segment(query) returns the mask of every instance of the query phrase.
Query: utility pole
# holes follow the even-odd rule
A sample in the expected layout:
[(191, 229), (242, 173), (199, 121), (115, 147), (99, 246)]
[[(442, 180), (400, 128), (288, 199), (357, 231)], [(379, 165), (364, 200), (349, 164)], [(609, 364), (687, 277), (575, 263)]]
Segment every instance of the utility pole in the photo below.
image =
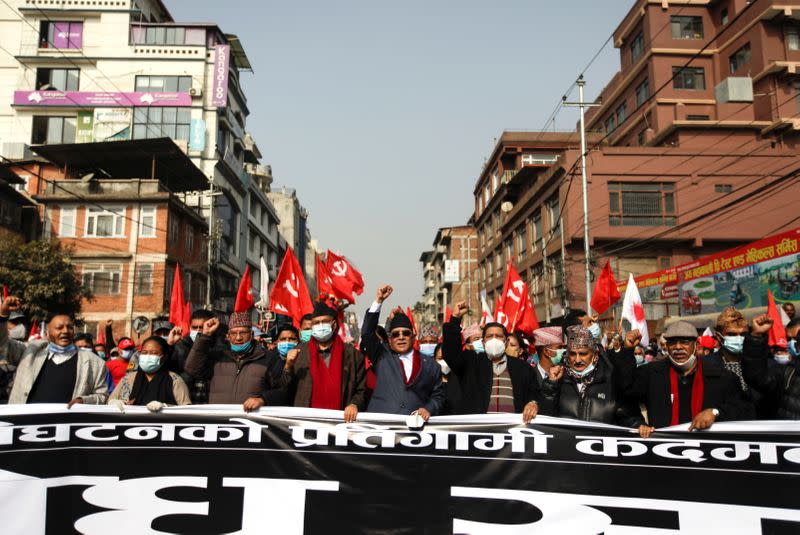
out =
[(560, 230), (561, 254), (562, 289), (562, 303), (564, 310), (562, 314), (566, 315), (566, 310), (569, 309), (568, 291), (567, 284), (566, 257), (563, 217), (559, 220)]
[(551, 309), (549, 286), (549, 277), (550, 277), (546, 247), (547, 243), (543, 235), (542, 240), (543, 271), (544, 293), (546, 322), (549, 322), (551, 318)]
[(591, 315), (590, 299), (591, 301), (591, 266), (589, 242), (588, 194), (588, 188), (586, 166), (586, 153), (585, 108), (599, 106), (599, 104), (588, 104), (584, 102), (584, 90), (585, 82), (582, 73), (576, 82), (579, 90), (579, 100), (577, 103), (571, 102), (564, 102), (564, 106), (577, 106), (580, 111), (581, 162), (584, 228), (585, 277), (586, 295), (586, 311)]

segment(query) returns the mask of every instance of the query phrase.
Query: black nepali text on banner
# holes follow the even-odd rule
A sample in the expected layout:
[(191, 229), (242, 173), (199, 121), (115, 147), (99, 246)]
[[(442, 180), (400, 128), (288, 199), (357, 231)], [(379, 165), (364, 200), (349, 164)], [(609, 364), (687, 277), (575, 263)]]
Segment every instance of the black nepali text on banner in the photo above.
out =
[(274, 408), (248, 416), (237, 407), (211, 406), (168, 409), (157, 415), (135, 407), (123, 414), (107, 407), (10, 406), (0, 408), (0, 512), (4, 533), (44, 534), (81, 533), (89, 534), (198, 533), (232, 534), (445, 533), (497, 534), (514, 533), (800, 533), (800, 511), (796, 494), (800, 472), (800, 426), (798, 422), (760, 422), (716, 424), (712, 433), (658, 432), (648, 440), (621, 428), (543, 417), (525, 427), (519, 415), (483, 415), (435, 418), (421, 430), (409, 430), (400, 416), (361, 414), (357, 423), (342, 424), (340, 412)]

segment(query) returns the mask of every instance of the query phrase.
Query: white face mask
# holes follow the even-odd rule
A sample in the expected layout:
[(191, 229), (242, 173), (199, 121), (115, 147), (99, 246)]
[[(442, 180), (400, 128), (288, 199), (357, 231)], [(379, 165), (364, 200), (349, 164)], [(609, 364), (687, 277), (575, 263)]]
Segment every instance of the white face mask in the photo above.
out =
[(682, 363), (678, 363), (673, 359), (671, 355), (668, 355), (668, 358), (674, 367), (679, 371), (683, 372), (691, 368), (694, 364), (697, 359), (696, 355), (692, 354), (686, 361)]
[(505, 342), (500, 340), (496, 338), (492, 338), (484, 343), (485, 352), (488, 357), (493, 359), (497, 358), (501, 356), (505, 353), (506, 346)]
[(447, 375), (449, 374), (451, 370), (449, 366), (445, 360), (441, 359), (437, 361), (441, 369), (442, 376), (443, 375)]

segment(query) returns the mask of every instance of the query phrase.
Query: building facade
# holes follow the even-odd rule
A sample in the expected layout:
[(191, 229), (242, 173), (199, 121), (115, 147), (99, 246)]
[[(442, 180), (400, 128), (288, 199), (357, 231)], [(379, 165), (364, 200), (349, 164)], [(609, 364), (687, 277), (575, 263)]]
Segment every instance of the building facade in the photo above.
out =
[[(32, 145), (86, 143), (171, 137), (206, 177), (212, 187), (183, 194), (186, 205), (198, 208), (210, 223), (210, 254), (211, 280), (203, 304), (224, 313), (232, 310), (239, 279), (247, 262), (254, 270), (254, 285), (260, 278), (258, 256), (263, 253), (266, 259), (280, 254), (275, 230), (279, 220), (265, 195), (271, 181), (271, 170), (259, 163), (260, 154), (245, 122), (250, 113), (240, 77), (252, 67), (237, 36), (225, 33), (214, 24), (176, 23), (161, 0), (123, 0), (101, 3), (12, 1), (0, 7), (0, 45), (11, 54), (0, 54), (0, 155), (13, 161), (30, 158)], [(257, 253), (249, 245), (259, 241)]]
[(275, 209), (279, 219), (279, 232), (292, 248), (300, 266), (304, 269), (309, 289), (313, 298), (316, 294), (316, 274), (315, 255), (319, 253), (319, 243), (313, 239), (308, 224), (308, 212), (301, 204), (295, 189), (283, 187), (273, 189), (267, 194)]
[(422, 299), (417, 307), (417, 313), (425, 323), (440, 323), (444, 320), (447, 307), (456, 302), (465, 301), (470, 308), (473, 315), (480, 318), (480, 309), (477, 235), (473, 226), (466, 225), (457, 227), (447, 227), (439, 229), (433, 242), (433, 249), (422, 253), (420, 259), (422, 263), (425, 282)]

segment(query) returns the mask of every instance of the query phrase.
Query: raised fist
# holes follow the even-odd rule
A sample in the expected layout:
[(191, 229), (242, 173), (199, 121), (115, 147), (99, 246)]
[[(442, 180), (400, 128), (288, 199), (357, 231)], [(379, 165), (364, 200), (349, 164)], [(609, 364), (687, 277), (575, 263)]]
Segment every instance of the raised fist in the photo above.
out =
[(208, 336), (212, 336), (218, 329), (220, 324), (218, 318), (210, 318), (204, 322), (202, 330), (202, 334)]
[(380, 304), (384, 302), (393, 292), (392, 286), (388, 285), (383, 285), (377, 289), (376, 296), (376, 301)]
[(470, 311), (466, 301), (461, 301), (454, 304), (453, 313), (452, 311), (452, 316), (457, 318), (461, 318)]
[(22, 305), (22, 301), (18, 297), (14, 296), (10, 296), (4, 300), (0, 306), (0, 316), (9, 316), (10, 312), (20, 310)]
[(548, 380), (555, 383), (560, 381), (563, 376), (564, 372), (563, 366), (552, 366), (548, 372)]
[(775, 321), (766, 314), (763, 314), (753, 319), (752, 324), (752, 334), (756, 336), (761, 336), (767, 334), (771, 329)]

